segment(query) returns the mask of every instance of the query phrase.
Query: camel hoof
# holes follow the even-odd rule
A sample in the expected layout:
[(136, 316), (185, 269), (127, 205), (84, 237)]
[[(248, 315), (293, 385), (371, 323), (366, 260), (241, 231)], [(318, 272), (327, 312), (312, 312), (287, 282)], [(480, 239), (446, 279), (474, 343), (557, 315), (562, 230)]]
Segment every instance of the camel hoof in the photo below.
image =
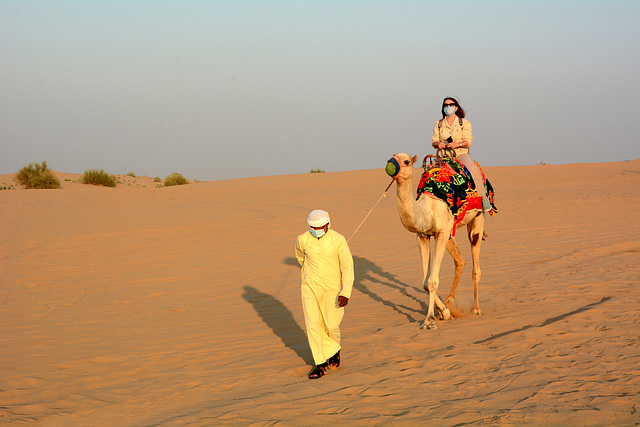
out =
[(449, 320), (451, 317), (450, 309), (446, 308), (443, 310), (439, 310), (439, 308), (436, 312), (438, 320)]
[(425, 322), (420, 325), (420, 329), (426, 330), (425, 329), (429, 330), (433, 329), (437, 329), (437, 326), (434, 321), (429, 321), (431, 322)]
[(482, 315), (482, 313), (480, 309), (474, 309), (472, 313), (472, 314), (477, 315)]

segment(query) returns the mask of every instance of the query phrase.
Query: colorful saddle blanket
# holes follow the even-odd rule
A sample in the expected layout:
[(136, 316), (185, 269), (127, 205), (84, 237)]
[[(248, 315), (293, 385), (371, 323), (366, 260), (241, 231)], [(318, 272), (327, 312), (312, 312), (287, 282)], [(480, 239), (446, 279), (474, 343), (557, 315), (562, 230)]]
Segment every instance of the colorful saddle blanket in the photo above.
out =
[[(482, 209), (482, 203), (476, 190), (474, 181), (468, 169), (458, 160), (451, 158), (441, 159), (440, 165), (433, 166), (424, 172), (417, 189), (417, 200), (424, 194), (441, 200), (447, 203), (454, 218), (454, 227), (452, 233), (455, 237), (455, 231), (459, 223), (464, 217), (467, 211), (471, 209)], [(474, 162), (481, 172), (487, 195), (492, 206), (489, 215), (494, 216), (498, 211), (494, 203), (494, 190), (478, 163)]]

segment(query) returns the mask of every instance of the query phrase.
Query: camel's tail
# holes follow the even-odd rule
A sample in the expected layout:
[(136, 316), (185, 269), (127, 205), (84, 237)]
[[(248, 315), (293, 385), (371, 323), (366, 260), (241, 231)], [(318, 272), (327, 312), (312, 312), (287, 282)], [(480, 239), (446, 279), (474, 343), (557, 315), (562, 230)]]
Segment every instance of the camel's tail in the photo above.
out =
[(451, 302), (449, 302), (445, 304), (446, 308), (448, 308), (451, 314), (454, 318), (461, 318), (466, 316), (465, 314), (456, 309), (453, 303)]

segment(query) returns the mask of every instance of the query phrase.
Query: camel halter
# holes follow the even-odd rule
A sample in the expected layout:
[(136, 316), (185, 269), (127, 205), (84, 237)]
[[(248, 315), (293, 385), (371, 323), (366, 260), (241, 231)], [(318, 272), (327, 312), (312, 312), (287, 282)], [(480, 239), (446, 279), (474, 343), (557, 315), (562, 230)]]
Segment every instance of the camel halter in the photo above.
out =
[(402, 168), (402, 163), (395, 153), (393, 157), (388, 160), (385, 170), (388, 175), (395, 179), (395, 178), (400, 172)]
[[(348, 244), (350, 240), (351, 240), (356, 233), (364, 223), (370, 215), (375, 208), (379, 203), (383, 197), (386, 197), (386, 195), (389, 189), (393, 183), (397, 174), (395, 174), (391, 181), (377, 201), (367, 214), (365, 217), (352, 234), (347, 241)], [(399, 173), (399, 168), (398, 171)]]

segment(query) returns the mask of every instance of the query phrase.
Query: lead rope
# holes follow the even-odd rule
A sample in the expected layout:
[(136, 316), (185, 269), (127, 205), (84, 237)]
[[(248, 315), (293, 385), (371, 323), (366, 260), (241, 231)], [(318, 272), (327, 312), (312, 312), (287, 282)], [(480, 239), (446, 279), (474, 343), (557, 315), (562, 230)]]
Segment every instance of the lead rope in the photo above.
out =
[(352, 234), (347, 241), (348, 244), (350, 240), (351, 240), (356, 233), (364, 223), (383, 197), (386, 197), (386, 194), (393, 183), (395, 179), (396, 178), (392, 178), (392, 180), (378, 200), (371, 209), (365, 217), (360, 224)]

